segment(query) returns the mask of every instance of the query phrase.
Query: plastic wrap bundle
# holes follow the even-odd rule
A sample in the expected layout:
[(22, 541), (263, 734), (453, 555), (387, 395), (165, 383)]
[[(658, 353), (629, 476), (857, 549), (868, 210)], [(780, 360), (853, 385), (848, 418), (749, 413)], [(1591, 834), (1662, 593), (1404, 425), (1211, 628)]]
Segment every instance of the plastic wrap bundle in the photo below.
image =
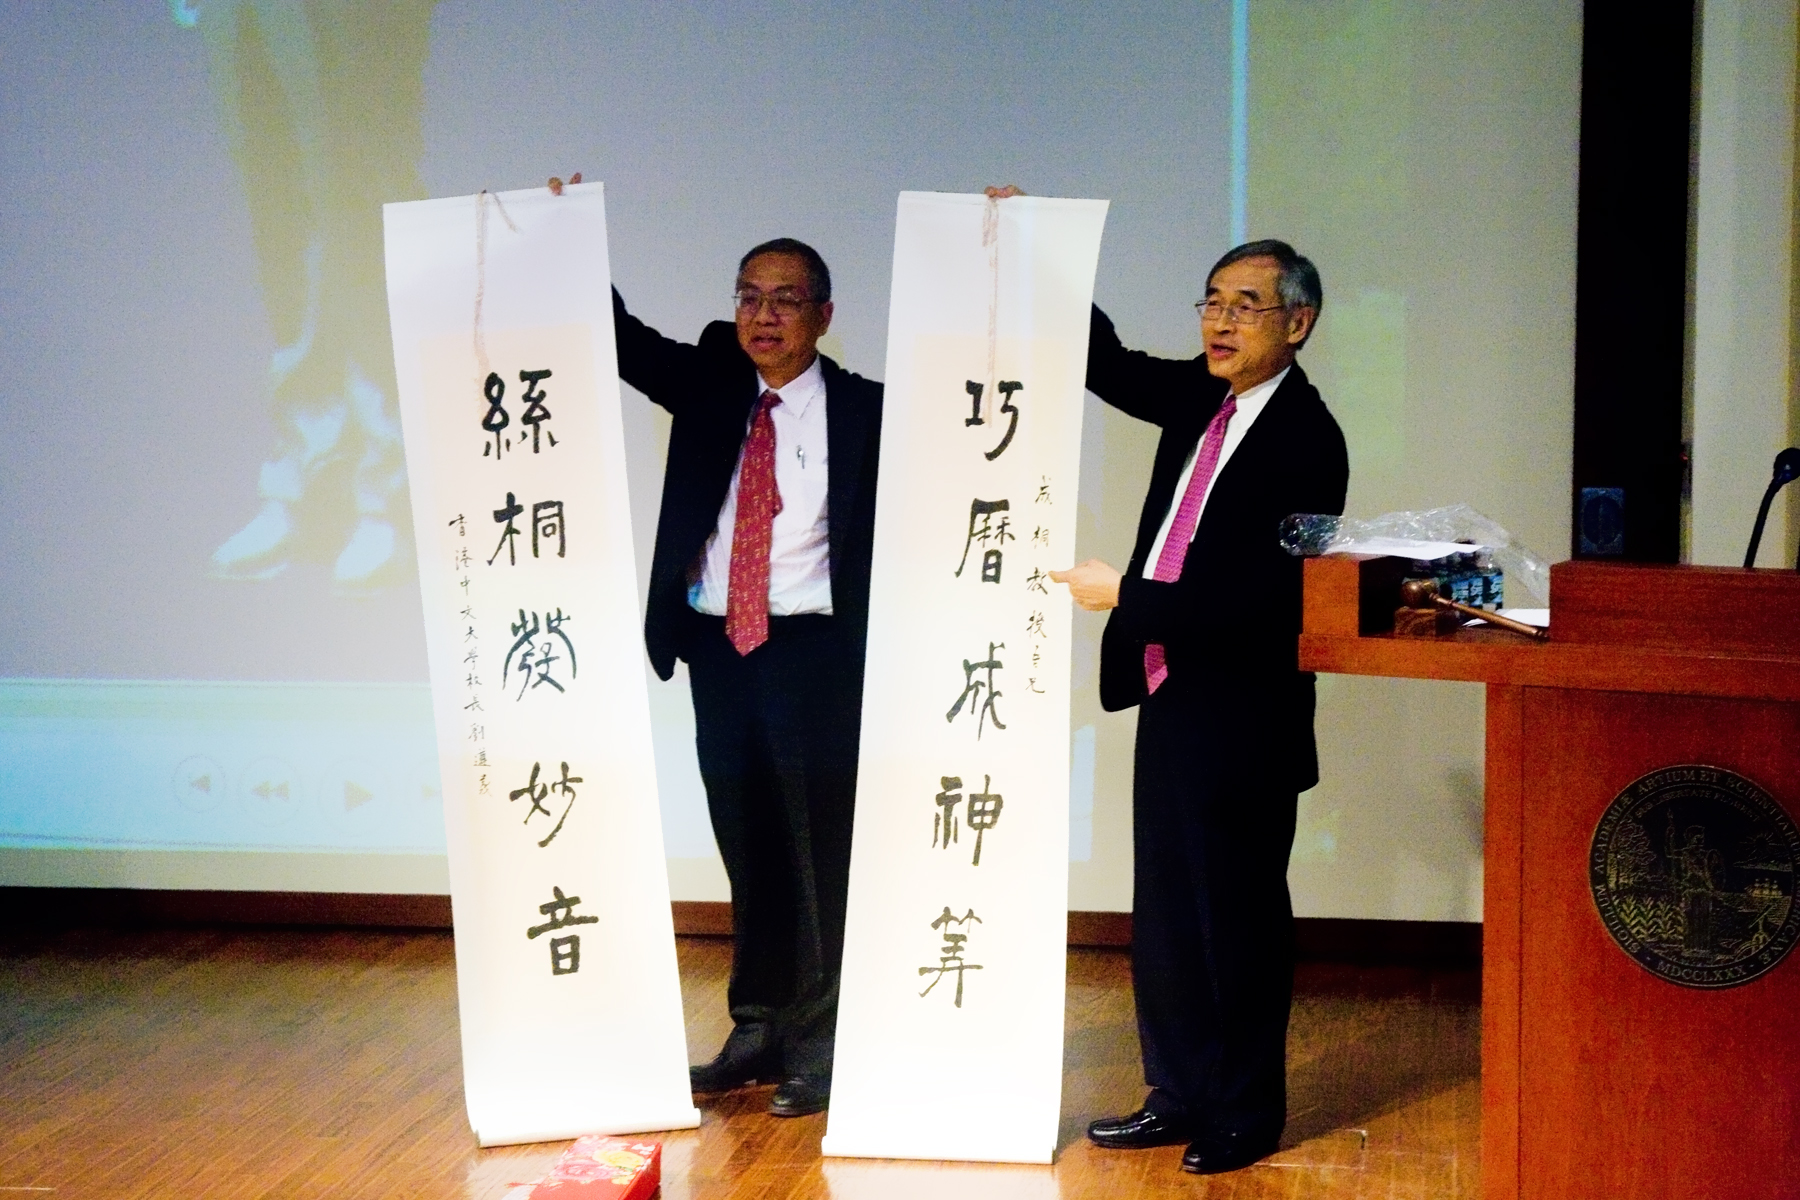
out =
[[(1331, 553), (1355, 553), (1366, 547), (1368, 552), (1405, 556), (1391, 546), (1391, 542), (1468, 543), (1487, 551), (1506, 577), (1519, 583), (1539, 608), (1549, 604), (1549, 566), (1544, 560), (1516, 540), (1501, 525), (1464, 503), (1430, 510), (1393, 512), (1368, 520), (1317, 514), (1294, 514), (1282, 521), (1280, 541), (1284, 549), (1297, 557)], [(1511, 601), (1516, 607), (1523, 598), (1514, 595)]]

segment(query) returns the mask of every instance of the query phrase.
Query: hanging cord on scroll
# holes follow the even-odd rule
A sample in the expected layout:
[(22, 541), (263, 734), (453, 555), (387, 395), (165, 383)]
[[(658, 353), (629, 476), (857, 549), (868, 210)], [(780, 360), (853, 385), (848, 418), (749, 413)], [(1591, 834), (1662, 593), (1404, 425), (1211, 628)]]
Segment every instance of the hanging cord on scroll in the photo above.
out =
[[(492, 376), (485, 338), (484, 312), (488, 231), (488, 209), (490, 205), (497, 210), (510, 231), (515, 234), (520, 231), (497, 196), (484, 188), (476, 197), (475, 250), (476, 280), (472, 318), (472, 341), (476, 365), (475, 382), (478, 390), (486, 392), (486, 380)], [(490, 423), (492, 414), (483, 420), (483, 428), (490, 433), (497, 433), (499, 427)], [(560, 194), (561, 181), (557, 181), (556, 191)], [(506, 418), (502, 411), (500, 418), (503, 423)]]
[[(491, 377), (490, 362), (486, 347), (483, 309), (485, 300), (489, 207), (495, 209), (511, 232), (518, 235), (519, 229), (496, 194), (484, 189), (477, 194), (475, 239), (476, 285), (473, 305), (472, 334), (476, 365), (476, 386), (494, 402), (486, 381)], [(483, 419), (483, 429), (496, 434), (508, 418), (502, 410), (498, 412), (499, 425), (494, 423), (494, 411)], [(552, 195), (563, 196), (565, 184), (561, 177), (551, 176), (546, 183)], [(578, 171), (571, 176), (567, 183), (579, 185), (582, 181), (582, 173)]]
[(990, 279), (990, 293), (988, 311), (986, 391), (990, 397), (996, 395), (997, 374), (998, 318), (1000, 287), (1000, 226), (999, 203), (1002, 198), (989, 189), (983, 214), (982, 233), (982, 245), (987, 250)]
[[(1017, 196), (1022, 197), (1028, 194), (1014, 184), (984, 188), (985, 202), (982, 221), (982, 246), (987, 251), (990, 282), (987, 339), (987, 369), (985, 385), (970, 384), (976, 411), (967, 423), (980, 424), (983, 393), (989, 398), (1000, 397), (999, 413), (1012, 415), (1012, 429), (1016, 430), (1018, 415), (1010, 399), (1010, 392), (1002, 391), (997, 371), (1001, 267), (1000, 263), (1001, 201)], [(1013, 435), (1009, 430), (1000, 446), (985, 455), (991, 462), (1011, 440)], [(1018, 384), (1008, 384), (1004, 387), (1016, 388)]]
[(1423, 610), (1453, 611), (1486, 620), (1505, 628), (1536, 627), (1548, 624), (1549, 564), (1519, 542), (1501, 525), (1464, 503), (1430, 510), (1392, 512), (1367, 520), (1319, 514), (1293, 514), (1282, 521), (1280, 545), (1295, 557), (1339, 553), (1377, 555), (1411, 562), (1407, 577), (1433, 583), (1429, 599), (1424, 588), (1412, 591)]

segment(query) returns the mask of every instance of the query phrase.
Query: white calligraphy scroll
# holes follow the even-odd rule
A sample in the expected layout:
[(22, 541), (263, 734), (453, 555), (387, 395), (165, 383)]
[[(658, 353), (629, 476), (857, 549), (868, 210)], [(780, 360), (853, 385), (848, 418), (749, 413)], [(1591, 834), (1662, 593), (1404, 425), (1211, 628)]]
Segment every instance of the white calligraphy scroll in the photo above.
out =
[(641, 648), (611, 304), (603, 188), (589, 183), (555, 196), (544, 189), (385, 206), (387, 279), (442, 777), (453, 906), (466, 1104), (481, 1145), (691, 1127), (699, 1122), (690, 1089)]
[(1107, 203), (1098, 201), (902, 193), (898, 210), (857, 803), (833, 1093), (824, 1153), (839, 1156), (1050, 1162), (1059, 1117), (1066, 941), (1071, 616), (1067, 591), (1044, 576), (1073, 561), (1089, 307)]

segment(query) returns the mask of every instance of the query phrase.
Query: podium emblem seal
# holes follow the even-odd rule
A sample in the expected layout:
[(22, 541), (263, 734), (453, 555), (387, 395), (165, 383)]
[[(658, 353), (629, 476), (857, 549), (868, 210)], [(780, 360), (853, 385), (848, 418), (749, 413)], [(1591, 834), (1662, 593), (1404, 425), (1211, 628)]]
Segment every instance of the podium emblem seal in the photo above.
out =
[(1600, 918), (1619, 947), (1645, 969), (1672, 984), (1715, 990), (1743, 984), (1774, 968), (1800, 939), (1800, 906), (1795, 903), (1796, 872), (1800, 865), (1800, 830), (1775, 798), (1749, 779), (1723, 768), (1695, 764), (1666, 767), (1639, 778), (1616, 796), (1600, 820), (1590, 849), (1590, 886)]

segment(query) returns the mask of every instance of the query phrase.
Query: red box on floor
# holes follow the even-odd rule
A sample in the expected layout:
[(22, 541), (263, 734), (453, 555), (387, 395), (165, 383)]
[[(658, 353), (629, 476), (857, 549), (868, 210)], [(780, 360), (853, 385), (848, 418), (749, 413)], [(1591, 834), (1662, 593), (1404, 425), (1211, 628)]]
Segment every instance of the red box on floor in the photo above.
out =
[(660, 1184), (661, 1143), (602, 1136), (583, 1136), (555, 1162), (548, 1175), (534, 1185), (528, 1195), (539, 1200), (649, 1200)]

